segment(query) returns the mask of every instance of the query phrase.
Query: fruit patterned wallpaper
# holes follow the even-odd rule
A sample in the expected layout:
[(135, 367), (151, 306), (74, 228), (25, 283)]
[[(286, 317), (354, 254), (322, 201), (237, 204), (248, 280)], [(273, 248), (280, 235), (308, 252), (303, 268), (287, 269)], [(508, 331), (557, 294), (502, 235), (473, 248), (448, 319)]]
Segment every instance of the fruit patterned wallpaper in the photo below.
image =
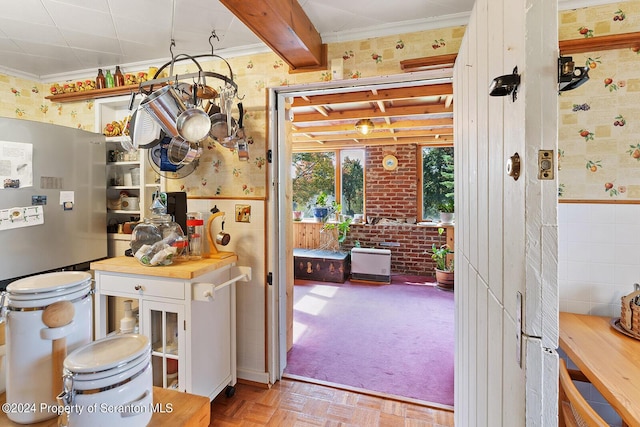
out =
[[(559, 97), (559, 110), (558, 171), (559, 187), (558, 192), (560, 200), (601, 201), (640, 201), (640, 104), (637, 99), (640, 94), (640, 51), (629, 49), (618, 49), (572, 55), (577, 66), (588, 66), (590, 79), (577, 89), (561, 93)], [(560, 16), (559, 36), (561, 40), (593, 37), (640, 31), (640, 1), (627, 1), (590, 8), (564, 12)]]
[[(331, 80), (331, 70), (314, 72), (289, 74), (287, 65), (275, 54), (266, 53), (228, 59), (233, 71), (245, 112), (243, 124), (249, 141), (249, 161), (239, 161), (237, 154), (208, 139), (203, 145), (203, 151), (198, 168), (190, 175), (182, 179), (168, 179), (168, 191), (185, 191), (192, 197), (266, 198), (266, 91), (268, 87), (299, 84)], [(464, 34), (463, 26), (365, 40), (330, 44), (328, 50), (328, 58), (343, 58), (344, 79), (350, 79), (402, 73), (399, 62), (405, 59), (427, 56), (456, 53)], [(94, 102), (90, 100), (71, 103), (57, 103), (44, 99), (50, 92), (50, 84), (42, 84), (20, 78), (0, 74), (0, 116), (41, 121), (93, 131), (101, 131), (94, 129)], [(204, 69), (228, 75), (228, 69), (222, 60), (201, 63)], [(196, 71), (195, 64), (185, 61), (176, 64), (176, 73)], [(238, 109), (234, 105), (233, 116), (237, 119)], [(123, 69), (127, 73), (140, 71)]]
[[(640, 200), (640, 104), (636, 103), (640, 90), (640, 54), (626, 49), (572, 55), (576, 63), (590, 66), (590, 80), (579, 88), (559, 95), (559, 200)], [(187, 178), (169, 181), (170, 191), (187, 191), (190, 196), (213, 197), (266, 198), (266, 88), (331, 80), (331, 71), (290, 74), (286, 65), (274, 54), (261, 54), (229, 59), (245, 110), (244, 123), (249, 140), (249, 161), (239, 161), (236, 154), (210, 141), (205, 143), (199, 167)], [(405, 59), (457, 52), (464, 33), (464, 26), (357, 41), (329, 44), (329, 58), (343, 58), (344, 79), (349, 79), (401, 73), (399, 62)], [(51, 85), (34, 82), (27, 79), (0, 74), (0, 116), (47, 122), (94, 131), (94, 104), (92, 100), (73, 103), (53, 103), (45, 99)], [(627, 1), (600, 6), (560, 12), (559, 35), (561, 40), (640, 31), (640, 1)], [(207, 70), (228, 74), (226, 66), (221, 60), (203, 64)], [(182, 61), (177, 67), (178, 72), (194, 71), (196, 66)], [(238, 114), (234, 106), (234, 118)]]

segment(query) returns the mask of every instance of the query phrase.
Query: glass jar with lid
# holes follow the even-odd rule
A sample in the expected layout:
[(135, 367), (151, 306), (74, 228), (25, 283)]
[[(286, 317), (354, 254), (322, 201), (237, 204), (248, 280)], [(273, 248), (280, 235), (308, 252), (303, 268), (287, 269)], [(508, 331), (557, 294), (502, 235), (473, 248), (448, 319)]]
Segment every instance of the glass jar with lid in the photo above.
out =
[(180, 225), (173, 221), (172, 216), (168, 214), (158, 214), (144, 219), (143, 223), (137, 225), (133, 230), (130, 245), (135, 258), (143, 265), (148, 266), (155, 266), (168, 265), (183, 254), (188, 242)]

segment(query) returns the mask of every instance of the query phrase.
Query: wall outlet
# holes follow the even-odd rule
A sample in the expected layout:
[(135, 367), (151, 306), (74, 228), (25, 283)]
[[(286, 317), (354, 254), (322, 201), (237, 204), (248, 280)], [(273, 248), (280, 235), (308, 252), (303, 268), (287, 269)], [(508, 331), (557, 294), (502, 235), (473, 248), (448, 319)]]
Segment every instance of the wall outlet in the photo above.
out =
[(332, 80), (340, 80), (344, 78), (343, 73), (344, 75), (343, 59), (341, 58), (331, 59), (331, 64)]

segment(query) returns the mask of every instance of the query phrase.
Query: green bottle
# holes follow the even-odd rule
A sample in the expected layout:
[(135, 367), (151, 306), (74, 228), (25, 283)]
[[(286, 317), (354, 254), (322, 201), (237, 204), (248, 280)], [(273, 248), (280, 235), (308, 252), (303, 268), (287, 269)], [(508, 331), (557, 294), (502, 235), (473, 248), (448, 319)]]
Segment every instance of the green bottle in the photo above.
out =
[(110, 71), (111, 70), (106, 70), (105, 80), (106, 82), (106, 86), (107, 88), (111, 88), (114, 87), (114, 79)]

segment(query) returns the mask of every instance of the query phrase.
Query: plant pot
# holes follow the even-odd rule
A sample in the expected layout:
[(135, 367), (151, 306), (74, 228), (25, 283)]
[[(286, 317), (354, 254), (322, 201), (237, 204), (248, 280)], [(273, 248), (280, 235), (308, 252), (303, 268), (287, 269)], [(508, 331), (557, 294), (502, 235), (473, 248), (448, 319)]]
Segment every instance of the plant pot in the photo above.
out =
[(293, 211), (293, 220), (296, 221), (302, 221), (304, 215), (302, 211)]
[(454, 272), (435, 269), (436, 273), (436, 279), (438, 286), (443, 289), (450, 290), (454, 290)]
[(454, 220), (454, 213), (452, 212), (441, 212), (439, 213), (440, 223), (445, 224), (452, 224)]
[(322, 222), (328, 215), (328, 208), (326, 207), (314, 207), (313, 210), (314, 218), (318, 221)]

